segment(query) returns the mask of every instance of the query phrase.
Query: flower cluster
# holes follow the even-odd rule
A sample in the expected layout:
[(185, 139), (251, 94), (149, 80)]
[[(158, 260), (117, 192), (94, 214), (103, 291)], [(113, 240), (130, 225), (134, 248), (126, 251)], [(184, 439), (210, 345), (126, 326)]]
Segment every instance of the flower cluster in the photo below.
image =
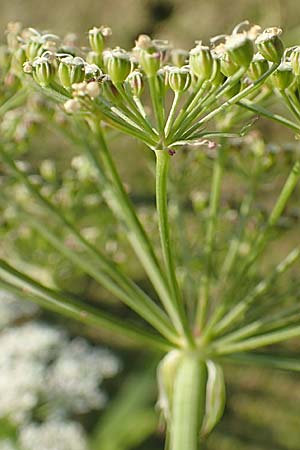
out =
[[(246, 97), (256, 98), (264, 88), (263, 95), (267, 95), (275, 88), (281, 91), (293, 85), (294, 92), (298, 87), (295, 81), (297, 77), (299, 48), (285, 50), (280, 38), (281, 30), (274, 27), (262, 31), (258, 25), (250, 26), (247, 21), (237, 25), (230, 36), (217, 36), (211, 39), (210, 46), (197, 41), (195, 47), (189, 51), (172, 48), (167, 41), (153, 40), (147, 35), (139, 36), (131, 52), (118, 47), (113, 49), (106, 48), (106, 42), (112, 32), (108, 27), (92, 28), (89, 32), (89, 48), (79, 49), (53, 35), (40, 33), (33, 29), (20, 31), (17, 55), (24, 72), (32, 78), (38, 86), (54, 99), (63, 103), (66, 111), (84, 118), (90, 123), (99, 120), (139, 139), (153, 149), (167, 149), (171, 155), (183, 143), (202, 143), (213, 133), (205, 131), (208, 122), (222, 112)], [(147, 86), (152, 100), (152, 113), (145, 103)], [(173, 101), (170, 107), (170, 97), (173, 92)]]
[[(65, 332), (40, 322), (30, 321), (18, 326), (7, 326), (37, 311), (35, 307), (20, 300), (5, 291), (1, 291), (1, 311), (5, 319), (2, 323), (2, 331), (0, 335), (1, 354), (0, 359), (0, 420), (7, 420), (20, 430), (18, 439), (21, 449), (72, 449), (85, 450), (87, 446), (84, 431), (78, 423), (70, 421), (72, 415), (84, 414), (92, 410), (103, 408), (106, 402), (106, 395), (100, 386), (103, 380), (114, 376), (119, 372), (120, 366), (119, 360), (107, 350), (91, 346), (82, 337), (70, 340)], [(5, 441), (0, 444), (9, 448), (10, 443)], [(37, 418), (43, 423), (37, 424), (33, 421)]]

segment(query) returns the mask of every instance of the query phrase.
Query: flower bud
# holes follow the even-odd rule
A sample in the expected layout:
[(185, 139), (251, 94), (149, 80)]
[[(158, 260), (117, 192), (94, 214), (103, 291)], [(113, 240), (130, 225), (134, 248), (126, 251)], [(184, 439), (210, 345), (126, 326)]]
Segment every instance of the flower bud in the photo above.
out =
[(186, 67), (178, 68), (172, 67), (174, 68), (169, 69), (168, 76), (168, 81), (169, 85), (174, 92), (183, 92), (187, 90), (190, 86), (191, 84), (191, 75), (189, 69)]
[(256, 39), (255, 43), (260, 53), (265, 59), (274, 63), (278, 63), (280, 62), (284, 52), (284, 47), (282, 42), (279, 36), (281, 34), (281, 30), (278, 28), (270, 28), (272, 29), (267, 29), (260, 35)]
[(204, 46), (199, 44), (189, 52), (189, 64), (193, 73), (199, 78), (203, 80), (208, 80), (212, 77), (214, 63), (213, 62), (213, 57), (209, 47)]
[(55, 74), (55, 70), (53, 65), (51, 61), (46, 57), (39, 57), (34, 60), (32, 64), (33, 72), (33, 76), (36, 82), (43, 87), (47, 87), (49, 85), (53, 78)]
[(89, 30), (89, 42), (92, 49), (95, 53), (101, 54), (104, 48), (105, 41), (105, 37), (107, 37), (111, 35), (111, 29), (107, 27), (103, 27), (97, 28), (98, 27), (93, 27), (93, 28)]
[(60, 81), (64, 88), (70, 89), (73, 83), (79, 83), (83, 81), (85, 77), (85, 73), (84, 60), (79, 57), (73, 57), (71, 55), (61, 59), (59, 65), (58, 70), (58, 74)]
[(290, 57), (291, 65), (294, 73), (298, 78), (300, 75), (300, 47), (297, 47), (291, 52)]
[(229, 55), (232, 61), (239, 66), (247, 68), (251, 62), (254, 54), (254, 50), (252, 42), (247, 36), (246, 34), (242, 33), (236, 33), (227, 38), (225, 48)]
[(188, 53), (186, 50), (178, 49), (172, 49), (171, 54), (171, 60), (174, 65), (178, 67), (181, 67), (187, 64), (189, 54)]
[(114, 84), (122, 83), (126, 79), (129, 74), (131, 70), (131, 65), (130, 58), (127, 52), (121, 49), (112, 50), (108, 56), (107, 63), (107, 71), (111, 79)]
[(70, 114), (75, 113), (79, 111), (80, 111), (81, 107), (80, 101), (77, 99), (68, 99), (64, 104), (64, 108), (66, 112)]
[(88, 83), (87, 82), (86, 91), (88, 96), (92, 98), (95, 98), (99, 96), (100, 94), (100, 86), (98, 82), (96, 81), (92, 81)]
[(289, 88), (293, 81), (294, 77), (292, 69), (292, 66), (288, 63), (281, 63), (277, 70), (272, 74), (271, 79), (272, 82), (274, 87), (282, 91), (288, 88)]
[(138, 71), (133, 71), (127, 78), (127, 80), (126, 80), (130, 87), (132, 92), (133, 96), (137, 97), (141, 96), (144, 89), (144, 83), (142, 73)]
[(260, 78), (263, 74), (267, 72), (269, 68), (269, 64), (268, 61), (259, 54), (256, 54), (253, 59), (249, 67), (248, 72), (249, 78), (253, 81), (255, 81)]

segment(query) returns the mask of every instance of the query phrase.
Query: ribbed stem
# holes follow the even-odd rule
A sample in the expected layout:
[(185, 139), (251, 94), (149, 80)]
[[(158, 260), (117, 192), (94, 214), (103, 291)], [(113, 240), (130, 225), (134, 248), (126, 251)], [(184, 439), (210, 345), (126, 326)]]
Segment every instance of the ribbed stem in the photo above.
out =
[(197, 355), (190, 353), (184, 356), (177, 371), (175, 380), (174, 389), (173, 405), (170, 428), (170, 450), (199, 450), (199, 435), (205, 412), (206, 396), (207, 369), (205, 362), (201, 361)]

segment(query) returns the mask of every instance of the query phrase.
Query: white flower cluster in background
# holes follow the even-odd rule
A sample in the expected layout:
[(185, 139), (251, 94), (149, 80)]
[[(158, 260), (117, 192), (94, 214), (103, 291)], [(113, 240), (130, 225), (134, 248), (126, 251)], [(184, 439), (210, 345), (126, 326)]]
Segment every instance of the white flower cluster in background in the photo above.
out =
[(20, 432), (19, 441), (22, 449), (27, 450), (87, 450), (86, 438), (82, 428), (80, 425), (74, 422), (66, 422), (50, 421), (41, 425), (33, 424), (24, 427)]
[(21, 301), (12, 294), (6, 291), (0, 289), (0, 329), (1, 329), (22, 317), (29, 317), (33, 315), (37, 312), (38, 308), (37, 306), (30, 302), (25, 301)]
[[(53, 326), (33, 320), (23, 322), (19, 319), (35, 313), (36, 309), (22, 309), (25, 303), (0, 290), (0, 315), (2, 319), (2, 308), (6, 315), (4, 328), (0, 332), (0, 420), (7, 420), (19, 429), (18, 440), (16, 446), (9, 440), (0, 440), (0, 450), (87, 450), (87, 439), (84, 431), (80, 425), (72, 420), (73, 416), (105, 407), (107, 399), (101, 385), (103, 380), (114, 376), (120, 371), (120, 362), (110, 351), (90, 345), (84, 338), (70, 339), (64, 331)], [(43, 412), (42, 422), (38, 424), (33, 422), (34, 418), (38, 417), (41, 407)], [(20, 321), (19, 325), (15, 324), (16, 320)], [(9, 323), (15, 325), (9, 327)]]

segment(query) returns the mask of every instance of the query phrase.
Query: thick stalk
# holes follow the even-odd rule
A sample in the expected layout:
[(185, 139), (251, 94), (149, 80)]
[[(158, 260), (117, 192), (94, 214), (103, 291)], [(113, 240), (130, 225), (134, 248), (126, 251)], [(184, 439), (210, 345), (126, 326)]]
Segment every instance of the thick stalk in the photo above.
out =
[(195, 354), (191, 353), (184, 356), (177, 371), (174, 385), (173, 402), (170, 427), (170, 450), (199, 450), (199, 435), (205, 412), (206, 396), (207, 370), (205, 362), (201, 361)]

